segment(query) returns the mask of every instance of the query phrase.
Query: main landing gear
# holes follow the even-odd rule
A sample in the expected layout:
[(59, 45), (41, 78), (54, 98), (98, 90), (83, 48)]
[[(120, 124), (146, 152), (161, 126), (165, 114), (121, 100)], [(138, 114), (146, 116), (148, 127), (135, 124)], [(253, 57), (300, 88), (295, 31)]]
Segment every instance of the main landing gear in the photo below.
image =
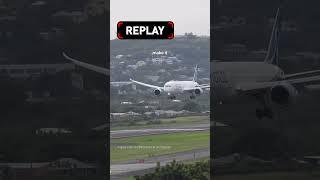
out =
[(190, 99), (195, 99), (196, 98), (193, 94), (192, 96), (191, 94)]
[(266, 108), (266, 107), (263, 109), (257, 108), (256, 111), (256, 117), (259, 119), (263, 119), (261, 118), (266, 117), (272, 119), (273, 117), (273, 112), (269, 109), (271, 108)]
[(176, 98), (176, 96), (172, 95), (171, 95), (167, 97), (171, 100), (177, 99)]
[(259, 120), (265, 117), (272, 119), (274, 116), (274, 115), (271, 108), (269, 108), (273, 105), (272, 104), (269, 97), (268, 98), (268, 94), (261, 94), (256, 96), (258, 100), (263, 106), (263, 108), (257, 108), (256, 111), (256, 116)]

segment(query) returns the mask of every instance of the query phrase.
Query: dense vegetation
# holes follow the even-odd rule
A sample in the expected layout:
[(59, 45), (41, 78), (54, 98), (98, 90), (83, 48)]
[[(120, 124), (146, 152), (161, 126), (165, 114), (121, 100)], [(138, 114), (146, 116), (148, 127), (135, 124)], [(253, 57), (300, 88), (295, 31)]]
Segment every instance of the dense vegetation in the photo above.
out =
[(154, 173), (150, 173), (143, 176), (135, 176), (136, 180), (209, 180), (210, 178), (210, 165), (209, 161), (197, 162), (193, 164), (187, 164), (179, 163), (175, 161), (173, 161), (173, 162), (163, 167), (158, 166), (155, 171)]

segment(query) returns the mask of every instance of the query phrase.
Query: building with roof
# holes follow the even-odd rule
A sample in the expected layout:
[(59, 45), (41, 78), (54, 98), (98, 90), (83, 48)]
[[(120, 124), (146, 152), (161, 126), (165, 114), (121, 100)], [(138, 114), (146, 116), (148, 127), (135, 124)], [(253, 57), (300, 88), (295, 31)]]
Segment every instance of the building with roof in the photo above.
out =
[(62, 63), (58, 64), (16, 64), (0, 65), (0, 75), (6, 75), (10, 77), (17, 78), (26, 78), (32, 76), (36, 76), (42, 74), (42, 73), (55, 74), (61, 71), (65, 71), (66, 70), (71, 71), (75, 69), (75, 65), (72, 63)]
[(13, 177), (17, 179), (36, 176), (40, 176), (44, 177), (49, 176), (56, 176), (57, 178), (60, 176), (85, 176), (98, 175), (99, 171), (99, 165), (89, 163), (78, 160), (74, 158), (60, 158), (50, 162), (14, 162), (0, 163), (0, 169), (9, 169)]

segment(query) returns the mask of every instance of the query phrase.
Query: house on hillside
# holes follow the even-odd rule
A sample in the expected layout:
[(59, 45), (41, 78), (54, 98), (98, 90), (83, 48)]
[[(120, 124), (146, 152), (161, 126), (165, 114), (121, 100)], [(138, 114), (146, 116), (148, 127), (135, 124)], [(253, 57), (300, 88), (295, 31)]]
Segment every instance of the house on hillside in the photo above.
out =
[(84, 162), (73, 158), (60, 158), (50, 162), (12, 162), (0, 163), (0, 173), (3, 169), (7, 169), (7, 171), (10, 171), (11, 176), (17, 179), (28, 177), (42, 177), (45, 179), (46, 176), (56, 176), (59, 180), (58, 176), (88, 176), (99, 175), (100, 171), (98, 170), (100, 169), (98, 165)]

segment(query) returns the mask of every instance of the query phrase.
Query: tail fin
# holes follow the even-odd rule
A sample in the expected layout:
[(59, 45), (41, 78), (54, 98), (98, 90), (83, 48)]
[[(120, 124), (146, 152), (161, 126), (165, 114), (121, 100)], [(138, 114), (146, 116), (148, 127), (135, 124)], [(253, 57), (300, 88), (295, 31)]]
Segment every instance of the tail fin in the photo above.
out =
[(280, 8), (278, 8), (277, 11), (273, 26), (271, 37), (269, 42), (268, 49), (266, 57), (264, 61), (266, 63), (273, 64), (277, 65), (279, 60), (278, 48), (280, 32), (280, 24), (281, 26), (280, 17)]
[(197, 80), (198, 70), (198, 66), (197, 64), (194, 70), (194, 72), (193, 81), (196, 82)]

